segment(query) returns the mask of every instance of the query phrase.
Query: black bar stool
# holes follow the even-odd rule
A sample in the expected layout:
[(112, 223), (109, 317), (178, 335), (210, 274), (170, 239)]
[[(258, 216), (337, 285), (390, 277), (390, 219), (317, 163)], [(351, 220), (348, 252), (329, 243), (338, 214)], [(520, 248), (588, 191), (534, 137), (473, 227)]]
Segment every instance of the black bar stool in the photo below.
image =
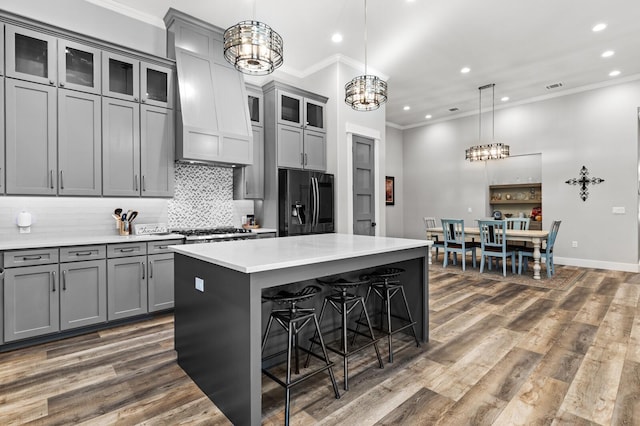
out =
[[(380, 322), (379, 327), (382, 333), (388, 336), (389, 362), (393, 362), (392, 335), (405, 329), (411, 328), (417, 347), (420, 345), (415, 328), (415, 322), (412, 318), (404, 290), (403, 286), (397, 277), (404, 272), (404, 269), (398, 268), (385, 268), (374, 272), (370, 275), (361, 277), (361, 279), (370, 279), (371, 283), (367, 292), (365, 303), (367, 302), (372, 292), (380, 298), (382, 305), (380, 312)], [(392, 298), (397, 294), (401, 294), (403, 303), (406, 310), (406, 317), (391, 313), (391, 304)], [(396, 319), (399, 324), (396, 328), (392, 324), (392, 319)], [(362, 323), (361, 319), (358, 324)]]
[[(287, 305), (285, 309), (272, 310), (268, 322), (262, 342), (262, 350), (263, 354), (274, 319), (288, 333), (287, 348), (274, 354), (262, 358), (263, 364), (262, 372), (266, 375), (285, 388), (285, 425), (289, 425), (290, 405), (290, 388), (318, 373), (328, 370), (335, 394), (336, 399), (340, 398), (339, 392), (332, 368), (333, 363), (329, 360), (320, 329), (318, 321), (313, 308), (300, 308), (297, 304), (312, 298), (321, 290), (319, 286), (308, 286), (295, 293), (281, 291), (271, 296), (263, 295), (263, 299), (269, 300), (281, 305)], [(293, 380), (291, 371), (292, 351), (295, 351), (295, 374), (299, 374), (299, 350), (302, 350), (308, 354), (324, 361), (324, 365)], [(299, 346), (298, 334), (311, 320), (315, 326), (315, 332), (322, 350), (321, 356)], [(264, 362), (285, 353), (287, 354), (286, 379), (283, 381), (264, 367)]]
[[(333, 289), (335, 293), (325, 296), (320, 314), (319, 321), (321, 324), (325, 314), (327, 305), (331, 305), (341, 316), (341, 325), (324, 334), (331, 333), (337, 330), (341, 330), (340, 348), (336, 347), (329, 343), (325, 347), (331, 351), (342, 356), (343, 360), (344, 376), (344, 389), (348, 391), (348, 357), (355, 353), (373, 345), (378, 360), (379, 368), (384, 367), (377, 343), (366, 308), (364, 298), (353, 293), (359, 286), (370, 284), (370, 280), (349, 281), (343, 278), (340, 278), (334, 281), (318, 279), (316, 280), (323, 285)], [(361, 308), (361, 315), (364, 315), (369, 334), (362, 333), (348, 327), (348, 315), (359, 305)], [(357, 335), (363, 336), (367, 338), (366, 342), (356, 347), (353, 347)], [(314, 345), (318, 342), (315, 334), (309, 349), (311, 351)], [(348, 342), (348, 332), (353, 333), (352, 337), (351, 348)], [(308, 357), (305, 365), (309, 364), (309, 355)]]

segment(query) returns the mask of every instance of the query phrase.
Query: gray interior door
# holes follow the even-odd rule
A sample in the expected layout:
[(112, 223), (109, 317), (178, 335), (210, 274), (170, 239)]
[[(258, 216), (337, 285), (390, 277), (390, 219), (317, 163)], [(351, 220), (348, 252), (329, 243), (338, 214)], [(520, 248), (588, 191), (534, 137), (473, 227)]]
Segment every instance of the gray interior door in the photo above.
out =
[(354, 135), (353, 140), (353, 214), (354, 234), (359, 235), (375, 235), (375, 203), (374, 180), (375, 171), (374, 166), (374, 141), (360, 136)]

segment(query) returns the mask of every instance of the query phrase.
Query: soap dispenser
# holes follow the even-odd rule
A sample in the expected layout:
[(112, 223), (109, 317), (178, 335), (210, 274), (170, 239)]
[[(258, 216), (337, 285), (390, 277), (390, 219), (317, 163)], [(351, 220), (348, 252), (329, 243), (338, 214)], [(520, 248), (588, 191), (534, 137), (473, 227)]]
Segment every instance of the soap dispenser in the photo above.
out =
[(30, 213), (25, 210), (23, 210), (18, 214), (16, 222), (20, 233), (30, 233), (30, 228), (32, 224), (32, 217), (31, 213)]

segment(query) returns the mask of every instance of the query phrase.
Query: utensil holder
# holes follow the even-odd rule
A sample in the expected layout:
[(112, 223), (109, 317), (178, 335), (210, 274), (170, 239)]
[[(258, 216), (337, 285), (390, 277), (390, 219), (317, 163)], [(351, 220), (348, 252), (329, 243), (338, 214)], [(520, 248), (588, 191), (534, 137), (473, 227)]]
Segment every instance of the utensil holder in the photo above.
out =
[(118, 222), (119, 228), (118, 226), (119, 231), (119, 235), (123, 236), (127, 236), (130, 235), (130, 222), (126, 221), (119, 220)]

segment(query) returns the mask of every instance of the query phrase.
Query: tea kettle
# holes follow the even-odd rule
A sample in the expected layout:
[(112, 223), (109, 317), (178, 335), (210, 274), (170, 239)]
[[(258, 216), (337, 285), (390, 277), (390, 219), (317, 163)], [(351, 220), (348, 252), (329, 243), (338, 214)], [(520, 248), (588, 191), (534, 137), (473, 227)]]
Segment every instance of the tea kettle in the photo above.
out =
[(492, 214), (492, 216), (494, 219), (495, 220), (500, 220), (502, 217), (502, 212), (498, 210), (494, 210)]

